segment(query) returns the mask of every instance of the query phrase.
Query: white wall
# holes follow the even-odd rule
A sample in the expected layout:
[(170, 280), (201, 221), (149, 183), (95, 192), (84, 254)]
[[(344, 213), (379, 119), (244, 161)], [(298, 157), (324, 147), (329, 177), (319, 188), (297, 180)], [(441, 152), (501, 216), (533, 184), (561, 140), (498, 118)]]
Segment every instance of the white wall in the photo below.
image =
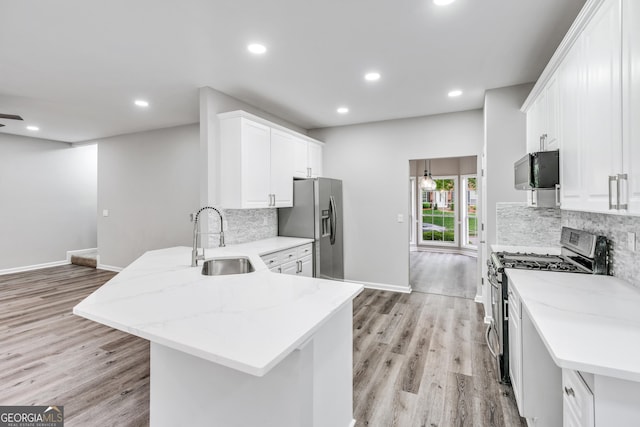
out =
[[(409, 226), (408, 219), (410, 215), (409, 160), (414, 159), (481, 155), (483, 143), (483, 117), (481, 109), (464, 112), (315, 130), (308, 132), (311, 136), (326, 142), (323, 154), (324, 175), (343, 180), (344, 204), (344, 238), (345, 278), (349, 280), (390, 285), (405, 288), (409, 288)], [(399, 223), (396, 217), (403, 214), (404, 222)]]
[(65, 143), (5, 134), (0, 134), (0, 270), (18, 269), (22, 267), (66, 261), (66, 251), (96, 248), (96, 145), (74, 146)]
[(486, 151), (487, 204), (488, 216), (486, 223), (488, 244), (496, 243), (496, 202), (526, 202), (526, 192), (514, 189), (514, 181), (513, 168), (514, 162), (526, 154), (526, 115), (519, 110), (532, 87), (531, 83), (486, 91), (484, 111), (485, 117)]
[[(534, 84), (525, 84), (510, 87), (488, 90), (485, 94), (484, 112), (485, 134), (484, 153), (485, 157), (486, 203), (483, 208), (485, 220), (485, 237), (486, 243), (479, 248), (478, 255), (481, 260), (479, 267), (481, 277), (486, 277), (486, 259), (491, 251), (490, 245), (497, 242), (496, 207), (498, 202), (526, 202), (526, 193), (514, 189), (513, 163), (526, 153), (526, 115), (519, 110)], [(490, 294), (487, 290), (489, 285), (485, 279), (482, 291), (485, 315), (491, 315)]]
[[(189, 215), (199, 207), (199, 125), (189, 125), (106, 138), (98, 141), (98, 247), (101, 265), (123, 268), (148, 250), (180, 245), (191, 246), (192, 226)], [(101, 216), (104, 209), (109, 211), (109, 217)]]

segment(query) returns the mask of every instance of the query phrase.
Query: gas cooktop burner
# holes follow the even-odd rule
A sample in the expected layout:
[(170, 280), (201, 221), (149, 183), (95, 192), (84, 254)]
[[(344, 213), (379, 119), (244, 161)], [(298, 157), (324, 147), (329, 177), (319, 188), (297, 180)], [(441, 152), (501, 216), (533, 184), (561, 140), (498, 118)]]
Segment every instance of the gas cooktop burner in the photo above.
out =
[(501, 252), (497, 254), (499, 263), (502, 268), (510, 268), (534, 270), (556, 271), (569, 272), (585, 272), (581, 268), (557, 255), (549, 255), (529, 253), (517, 253)]

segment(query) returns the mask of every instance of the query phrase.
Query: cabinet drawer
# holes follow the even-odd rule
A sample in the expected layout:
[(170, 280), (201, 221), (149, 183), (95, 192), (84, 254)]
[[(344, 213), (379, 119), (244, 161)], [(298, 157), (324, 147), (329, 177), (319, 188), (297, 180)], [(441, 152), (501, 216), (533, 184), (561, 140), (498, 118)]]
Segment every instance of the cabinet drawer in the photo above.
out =
[(297, 247), (297, 258), (302, 258), (308, 256), (312, 254), (312, 243), (310, 243)]
[(275, 253), (268, 254), (261, 256), (261, 258), (270, 269), (277, 266), (282, 263), (281, 262), (280, 257), (280, 252), (273, 252)]
[(562, 373), (563, 385), (563, 423), (565, 426), (586, 427), (594, 427), (594, 397), (592, 392), (577, 371), (563, 369)]
[(280, 259), (281, 263), (286, 263), (290, 261), (296, 260), (298, 258), (297, 253), (297, 248), (292, 248), (290, 249), (284, 250), (280, 252)]

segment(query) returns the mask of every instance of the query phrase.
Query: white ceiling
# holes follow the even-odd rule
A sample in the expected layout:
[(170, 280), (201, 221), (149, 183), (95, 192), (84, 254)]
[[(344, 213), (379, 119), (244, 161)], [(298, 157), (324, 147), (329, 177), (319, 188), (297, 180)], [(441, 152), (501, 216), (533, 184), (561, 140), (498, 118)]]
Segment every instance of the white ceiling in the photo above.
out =
[[(0, 113), (23, 115), (25, 123), (3, 120), (1, 132), (74, 142), (198, 121), (198, 88), (207, 85), (306, 128), (315, 128), (482, 108), (485, 90), (536, 80), (580, 9), (585, 0), (458, 0), (446, 7), (435, 6), (431, 0), (118, 0), (0, 1)], [(259, 57), (247, 53), (246, 45), (255, 40), (267, 45), (268, 53)], [(363, 73), (377, 69), (383, 76), (377, 83), (364, 82)], [(145, 98), (152, 104), (146, 111), (132, 105), (135, 98)], [(460, 98), (447, 98), (447, 92), (457, 87), (465, 92)], [(351, 112), (340, 116), (335, 109), (345, 104)], [(36, 134), (24, 129), (27, 123), (40, 126)]]

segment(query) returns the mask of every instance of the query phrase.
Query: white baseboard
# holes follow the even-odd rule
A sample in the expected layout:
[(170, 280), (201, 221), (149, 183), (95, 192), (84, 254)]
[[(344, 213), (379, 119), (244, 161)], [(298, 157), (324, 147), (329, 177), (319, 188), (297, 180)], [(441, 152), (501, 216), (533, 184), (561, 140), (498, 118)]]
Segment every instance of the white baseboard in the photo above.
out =
[(4, 275), (41, 269), (46, 268), (67, 265), (71, 263), (67, 260), (63, 260), (61, 261), (56, 261), (52, 262), (33, 265), (24, 266), (0, 270), (0, 275)]
[(475, 296), (474, 301), (477, 303), (481, 303), (485, 302), (483, 300), (483, 295), (480, 294)]
[(120, 272), (124, 269), (120, 267), (119, 267), (102, 264), (98, 263), (96, 268), (98, 269), (116, 272)]
[(343, 281), (347, 282), (359, 284), (363, 285), (365, 288), (370, 289), (382, 290), (387, 291), (405, 293), (411, 293), (412, 289), (409, 285), (405, 286), (379, 283), (358, 281), (352, 280), (345, 280)]
[(66, 259), (70, 262), (72, 254), (73, 255), (80, 255), (86, 253), (96, 252), (98, 248), (86, 248), (88, 249), (83, 249), (67, 251)]

